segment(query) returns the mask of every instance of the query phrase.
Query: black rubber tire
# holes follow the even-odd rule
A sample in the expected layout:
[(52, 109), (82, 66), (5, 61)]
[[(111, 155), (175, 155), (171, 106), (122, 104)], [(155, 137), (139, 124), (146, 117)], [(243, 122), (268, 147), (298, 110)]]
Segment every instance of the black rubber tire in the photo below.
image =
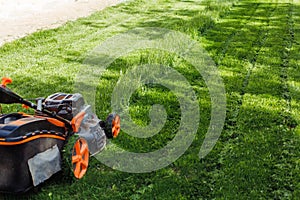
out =
[(112, 114), (109, 114), (106, 120), (105, 127), (105, 133), (107, 137), (108, 138), (110, 139), (118, 136), (119, 130), (118, 131), (118, 132), (115, 136), (113, 132), (113, 127), (114, 123), (113, 125), (114, 119), (115, 121), (118, 117), (120, 121), (120, 116), (115, 113), (110, 113)]

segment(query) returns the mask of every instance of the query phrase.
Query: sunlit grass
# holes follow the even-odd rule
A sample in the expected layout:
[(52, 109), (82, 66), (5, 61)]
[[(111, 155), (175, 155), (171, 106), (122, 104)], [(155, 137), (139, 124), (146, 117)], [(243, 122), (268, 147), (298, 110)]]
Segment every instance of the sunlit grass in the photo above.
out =
[[(227, 101), (227, 114), (224, 129), (214, 149), (204, 158), (199, 160), (198, 154), (208, 127), (211, 115), (211, 102), (209, 92), (201, 76), (195, 68), (181, 58), (167, 52), (147, 50), (135, 52), (117, 59), (101, 77), (97, 91), (96, 113), (103, 120), (111, 110), (111, 95), (116, 84), (121, 76), (134, 67), (156, 63), (172, 67), (185, 77), (195, 92), (200, 108), (200, 123), (195, 140), (185, 154), (170, 166), (152, 173), (138, 174), (123, 173), (109, 168), (93, 159), (87, 174), (82, 180), (70, 182), (58, 177), (46, 182), (37, 193), (31, 192), (21, 197), (6, 196), (10, 198), (52, 199), (285, 199), (298, 199), (300, 192), (300, 133), (298, 124), (300, 120), (299, 80), (300, 42), (300, 8), (296, 1), (259, 0), (225, 1), (218, 0), (190, 1), (165, 0), (153, 1), (136, 0), (119, 5), (67, 24), (59, 28), (35, 33), (27, 37), (5, 45), (0, 48), (0, 75), (13, 78), (12, 89), (26, 98), (44, 97), (56, 92), (74, 92), (75, 78), (89, 52), (110, 37), (136, 27), (160, 27), (180, 31), (188, 35), (204, 47), (215, 62), (225, 85)], [(155, 85), (148, 85), (137, 89), (131, 98), (129, 110), (134, 122), (145, 127), (150, 123), (149, 112), (152, 104), (163, 104), (168, 114), (167, 121), (161, 132), (153, 137), (145, 139), (136, 138), (122, 132), (109, 148), (113, 148), (117, 145), (132, 152), (149, 152), (163, 147), (173, 138), (179, 123), (181, 114), (176, 96), (166, 88)], [(4, 105), (3, 112), (25, 111), (18, 105)]]

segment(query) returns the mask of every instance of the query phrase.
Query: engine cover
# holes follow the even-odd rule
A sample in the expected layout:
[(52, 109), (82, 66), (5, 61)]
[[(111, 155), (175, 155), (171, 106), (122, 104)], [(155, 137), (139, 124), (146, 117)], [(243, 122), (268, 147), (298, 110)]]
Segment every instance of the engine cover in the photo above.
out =
[(55, 93), (55, 94), (48, 96), (44, 102), (44, 108), (52, 112), (54, 112), (58, 115), (66, 119), (70, 120), (80, 112), (84, 105), (84, 100), (81, 94), (75, 93), (75, 94)]

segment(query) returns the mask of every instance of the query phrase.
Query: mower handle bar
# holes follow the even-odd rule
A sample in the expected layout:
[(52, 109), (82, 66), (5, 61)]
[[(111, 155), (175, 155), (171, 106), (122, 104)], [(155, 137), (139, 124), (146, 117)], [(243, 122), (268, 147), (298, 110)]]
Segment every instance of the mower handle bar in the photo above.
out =
[(53, 112), (52, 112), (45, 108), (44, 107), (42, 104), (42, 98), (38, 98), (37, 101), (38, 102), (37, 105), (21, 97), (17, 94), (6, 87), (7, 84), (12, 83), (12, 80), (8, 78), (2, 78), (2, 82), (0, 86), (0, 103), (9, 104), (15, 103), (19, 103), (31, 108), (37, 111), (39, 111), (45, 114), (50, 117), (54, 118), (62, 122), (67, 126), (65, 127), (72, 129), (72, 126), (70, 121), (60, 116)]

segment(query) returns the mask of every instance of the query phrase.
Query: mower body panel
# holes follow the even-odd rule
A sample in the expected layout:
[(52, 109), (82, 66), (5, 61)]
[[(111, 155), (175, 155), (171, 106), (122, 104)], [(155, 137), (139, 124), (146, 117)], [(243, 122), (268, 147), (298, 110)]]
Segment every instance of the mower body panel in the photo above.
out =
[(65, 131), (64, 127), (59, 127), (47, 120), (47, 118), (41, 117), (36, 117), (20, 113), (11, 113), (13, 114), (2, 115), (0, 118), (0, 138), (5, 138), (8, 140), (10, 139), (8, 138), (24, 137), (25, 132), (26, 133), (43, 131), (47, 130), (48, 131), (64, 133)]
[(79, 137), (84, 138), (87, 142), (89, 151), (92, 156), (102, 151), (106, 145), (107, 141), (107, 138), (105, 132), (101, 126), (100, 125), (100, 121), (97, 116), (93, 113), (90, 106), (85, 106), (83, 110), (82, 110), (85, 114), (78, 133)]
[[(21, 193), (26, 191), (35, 186), (33, 182), (33, 177), (30, 171), (28, 161), (33, 158), (38, 154), (42, 153), (56, 146), (61, 151), (65, 142), (65, 130), (63, 127), (59, 127), (49, 122), (46, 118), (42, 118), (30, 116), (19, 113), (13, 113), (11, 114), (0, 116), (0, 156), (1, 160), (0, 165), (0, 172), (1, 176), (0, 183), (0, 192), (11, 193)], [(56, 160), (61, 158), (59, 156)]]

